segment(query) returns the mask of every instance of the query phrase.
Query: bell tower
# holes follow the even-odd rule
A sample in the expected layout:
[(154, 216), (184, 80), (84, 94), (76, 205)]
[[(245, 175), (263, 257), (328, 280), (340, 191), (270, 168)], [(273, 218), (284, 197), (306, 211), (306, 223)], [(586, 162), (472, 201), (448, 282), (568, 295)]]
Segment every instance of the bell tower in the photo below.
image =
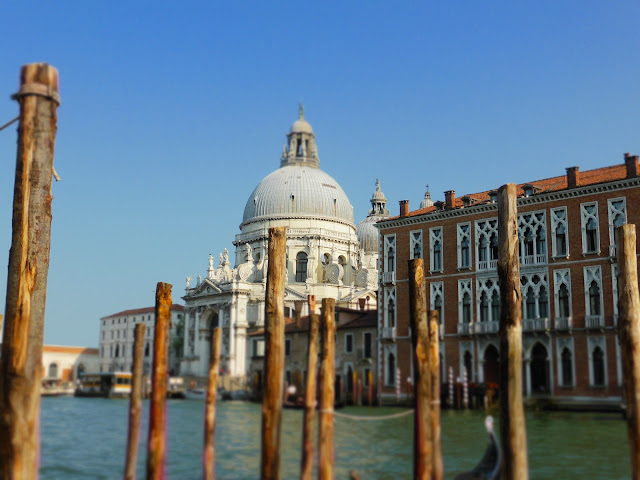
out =
[(284, 146), (280, 166), (297, 165), (319, 168), (319, 161), (315, 138), (311, 125), (304, 119), (304, 108), (302, 104), (299, 105), (299, 117), (293, 124), (287, 136), (287, 144)]

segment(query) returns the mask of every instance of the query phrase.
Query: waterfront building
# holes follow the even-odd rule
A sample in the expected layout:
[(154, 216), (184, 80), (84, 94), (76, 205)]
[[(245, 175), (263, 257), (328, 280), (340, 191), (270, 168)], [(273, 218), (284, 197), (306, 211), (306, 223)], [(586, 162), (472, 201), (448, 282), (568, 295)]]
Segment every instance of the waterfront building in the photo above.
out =
[(53, 384), (68, 383), (75, 381), (83, 372), (96, 372), (99, 368), (99, 349), (93, 348), (70, 346), (44, 345), (42, 351), (43, 383)]
[[(518, 225), (523, 325), (524, 395), (530, 401), (539, 398), (555, 402), (609, 405), (620, 404), (622, 377), (620, 350), (616, 334), (617, 298), (615, 226), (640, 222), (640, 179), (638, 175), (638, 157), (625, 154), (624, 163), (582, 172), (576, 167), (567, 168), (565, 175), (518, 185)], [(400, 214), (379, 222), (380, 275), (379, 324), (381, 354), (378, 365), (380, 393), (383, 399), (394, 400), (398, 373), (403, 396), (409, 388), (405, 379), (412, 375), (409, 318), (408, 259), (424, 258), (428, 306), (440, 313), (440, 346), (443, 380), (447, 381), (450, 367), (456, 378), (462, 378), (465, 369), (471, 382), (481, 384), (498, 383), (498, 364), (500, 353), (498, 330), (500, 303), (496, 265), (498, 256), (496, 191), (486, 191), (457, 198), (452, 190), (445, 192), (445, 200), (410, 212), (408, 201), (400, 201)]]
[(321, 169), (314, 133), (301, 108), (299, 116), (290, 129), (280, 160), (280, 167), (260, 181), (247, 200), (239, 233), (235, 236), (235, 260), (230, 260), (227, 249), (220, 253), (217, 268), (210, 254), (207, 273), (193, 284), (188, 276), (185, 296), (186, 320), (184, 340), (184, 356), (181, 363), (181, 374), (186, 375), (206, 376), (209, 355), (211, 327), (222, 327), (221, 368), (224, 374), (242, 380), (246, 378), (251, 358), (249, 334), (264, 327), (268, 234), (269, 227), (287, 226), (286, 257), (285, 313), (291, 318), (296, 301), (306, 302), (308, 295), (315, 295), (319, 303), (324, 298), (335, 298), (339, 307), (357, 308), (361, 299), (375, 308), (378, 288), (377, 255), (377, 232), (373, 226), (374, 222), (388, 215), (385, 198), (377, 182), (368, 217), (356, 227), (351, 203), (339, 183)]
[[(100, 318), (99, 349), (99, 372), (132, 371), (135, 324), (145, 323), (145, 338), (143, 368), (143, 374), (150, 374), (152, 366), (155, 317), (155, 306), (136, 309), (126, 310)], [(173, 304), (170, 311), (171, 319), (169, 358), (169, 368), (172, 375), (177, 374), (179, 369), (179, 359), (182, 354), (182, 331), (184, 323), (184, 306), (177, 304)]]
[[(375, 384), (376, 376), (374, 371), (377, 360), (377, 307), (362, 302), (358, 309), (337, 307), (335, 311), (336, 330), (335, 349), (336, 401), (354, 401), (356, 382), (361, 382), (363, 390), (363, 398), (366, 399), (371, 374), (371, 381)], [(303, 396), (307, 377), (309, 316), (301, 316), (301, 307), (295, 312), (295, 317), (285, 319), (285, 384), (295, 386), (296, 396)], [(260, 397), (263, 380), (264, 360), (264, 329), (249, 334), (250, 346), (249, 377), (252, 381), (251, 388), (254, 397)], [(318, 370), (320, 367), (320, 333), (319, 336), (318, 355)], [(319, 305), (316, 313), (320, 314)]]

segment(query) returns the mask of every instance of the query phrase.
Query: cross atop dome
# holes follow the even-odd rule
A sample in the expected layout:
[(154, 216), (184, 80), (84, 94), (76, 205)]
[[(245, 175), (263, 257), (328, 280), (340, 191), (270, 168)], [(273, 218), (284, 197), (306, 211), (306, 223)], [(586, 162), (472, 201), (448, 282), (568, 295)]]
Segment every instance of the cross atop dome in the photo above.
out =
[(297, 165), (314, 167), (319, 168), (319, 160), (316, 147), (314, 134), (311, 125), (304, 119), (304, 106), (300, 102), (298, 111), (299, 117), (292, 125), (290, 131), (287, 135), (287, 144), (284, 149), (280, 165), (282, 167), (290, 165)]

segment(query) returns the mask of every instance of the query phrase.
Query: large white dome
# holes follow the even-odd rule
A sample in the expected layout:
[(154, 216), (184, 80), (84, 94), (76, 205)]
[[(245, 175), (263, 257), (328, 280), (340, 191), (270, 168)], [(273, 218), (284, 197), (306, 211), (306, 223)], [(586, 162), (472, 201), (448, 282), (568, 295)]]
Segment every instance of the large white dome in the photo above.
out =
[(308, 166), (288, 165), (280, 168), (266, 177), (259, 183), (250, 196), (245, 207), (242, 226), (257, 221), (280, 218), (305, 218), (324, 219), (354, 225), (353, 208), (346, 194), (337, 182), (330, 176), (318, 168)]

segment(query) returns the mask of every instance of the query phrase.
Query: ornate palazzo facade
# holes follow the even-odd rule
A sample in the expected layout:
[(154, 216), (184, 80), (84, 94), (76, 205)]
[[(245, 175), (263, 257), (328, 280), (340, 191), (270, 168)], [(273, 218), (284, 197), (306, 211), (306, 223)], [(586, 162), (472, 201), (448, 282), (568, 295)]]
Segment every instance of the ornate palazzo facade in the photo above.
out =
[(322, 298), (335, 298), (338, 306), (377, 309), (378, 270), (377, 232), (373, 226), (374, 222), (387, 216), (386, 200), (378, 185), (371, 201), (372, 207), (367, 218), (356, 228), (353, 219), (353, 208), (340, 185), (320, 168), (314, 133), (301, 108), (299, 118), (291, 127), (280, 161), (280, 167), (262, 180), (252, 192), (246, 204), (239, 234), (235, 238), (235, 263), (231, 263), (226, 249), (219, 256), (218, 265), (214, 268), (214, 258), (210, 256), (206, 278), (198, 277), (194, 286), (188, 276), (185, 297), (184, 357), (181, 363), (181, 375), (206, 376), (210, 347), (210, 329), (219, 325), (222, 329), (222, 353), (221, 364), (226, 374), (240, 379), (246, 376), (252, 353), (247, 346), (247, 334), (264, 327), (268, 232), (270, 227), (287, 226), (287, 271), (285, 291), (285, 314), (292, 316), (297, 309), (304, 315), (308, 314), (306, 303), (307, 295), (315, 295), (319, 305)]

